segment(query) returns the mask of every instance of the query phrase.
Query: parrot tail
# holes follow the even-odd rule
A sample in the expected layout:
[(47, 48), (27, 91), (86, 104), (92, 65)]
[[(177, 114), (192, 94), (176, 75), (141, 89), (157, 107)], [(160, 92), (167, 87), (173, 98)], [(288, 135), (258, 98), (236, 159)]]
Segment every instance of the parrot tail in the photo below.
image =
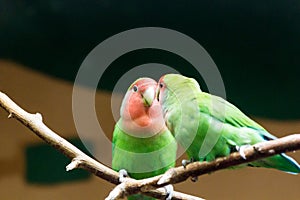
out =
[(274, 168), (291, 174), (296, 174), (300, 173), (300, 165), (292, 158), (283, 153), (278, 155), (277, 155), (267, 158), (250, 163), (251, 166), (258, 167)]
[(155, 200), (155, 198), (149, 197), (144, 195), (138, 194), (134, 194), (136, 195), (132, 195), (127, 198), (129, 200)]

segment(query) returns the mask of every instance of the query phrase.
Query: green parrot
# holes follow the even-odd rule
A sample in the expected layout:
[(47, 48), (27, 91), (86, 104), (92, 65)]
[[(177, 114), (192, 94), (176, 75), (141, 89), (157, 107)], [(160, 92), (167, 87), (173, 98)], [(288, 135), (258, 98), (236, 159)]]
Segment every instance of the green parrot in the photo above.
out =
[[(243, 158), (246, 159), (243, 149), (246, 145), (252, 145), (263, 141), (277, 139), (260, 125), (248, 117), (232, 104), (220, 97), (209, 94), (201, 91), (199, 84), (195, 79), (190, 78), (177, 74), (168, 74), (161, 77), (158, 83), (157, 92), (157, 98), (162, 106), (165, 121), (167, 126), (174, 136), (179, 144), (185, 149), (188, 156), (192, 161), (211, 161), (218, 157), (227, 156), (232, 152), (238, 150)], [(274, 168), (288, 173), (297, 174), (300, 172), (300, 166), (296, 161), (284, 154), (280, 154), (270, 157), (249, 163), (248, 166), (257, 167)], [(182, 162), (184, 165), (189, 163)]]
[[(120, 110), (120, 120), (116, 123), (113, 134), (112, 161), (112, 168), (116, 171), (120, 171), (120, 177), (126, 176), (127, 172), (130, 177), (137, 179), (142, 179), (162, 174), (170, 168), (175, 166), (177, 148), (177, 144), (175, 138), (167, 128), (163, 118), (161, 106), (155, 97), (157, 83), (155, 80), (148, 78), (140, 78), (133, 83), (129, 88), (122, 102)], [(130, 200), (138, 200), (136, 199), (146, 200), (155, 199), (139, 194), (127, 197)], [(172, 187), (165, 190), (170, 193), (167, 199), (171, 199)]]

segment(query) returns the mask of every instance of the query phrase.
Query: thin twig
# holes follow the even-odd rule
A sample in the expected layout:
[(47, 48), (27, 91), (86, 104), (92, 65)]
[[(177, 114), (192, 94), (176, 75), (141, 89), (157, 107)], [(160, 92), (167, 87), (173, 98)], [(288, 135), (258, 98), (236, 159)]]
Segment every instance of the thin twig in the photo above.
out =
[(88, 156), (69, 142), (54, 132), (43, 123), (42, 119), (41, 114), (37, 113), (38, 114), (31, 114), (27, 112), (21, 108), (15, 103), (6, 95), (0, 91), (0, 106), (9, 113), (9, 118), (15, 118), (34, 132), (38, 136), (43, 140), (58, 150), (66, 156), (72, 160), (76, 158), (82, 162), (76, 167), (83, 168), (90, 172), (95, 174), (100, 177), (110, 182), (115, 184), (119, 184), (119, 177), (118, 173), (107, 167), (101, 164)]
[[(9, 113), (8, 118), (15, 118), (34, 132), (38, 136), (43, 140), (58, 150), (66, 156), (72, 160), (72, 161), (66, 168), (67, 171), (77, 168), (81, 168), (86, 170), (105, 180), (114, 184), (118, 185), (115, 190), (122, 189), (118, 195), (118, 196), (129, 195), (141, 192), (142, 187), (137, 188), (129, 187), (133, 184), (137, 185), (139, 181), (131, 178), (127, 178), (126, 182), (120, 184), (119, 179), (119, 174), (113, 170), (103, 165), (97, 161), (88, 156), (80, 150), (63, 138), (50, 129), (43, 123), (42, 119), (42, 115), (38, 113), (34, 114), (30, 114), (24, 110), (15, 103), (4, 93), (0, 92), (0, 106)], [(143, 194), (154, 197), (160, 199), (166, 197), (166, 190), (159, 188), (152, 188), (147, 191), (144, 186)], [(173, 198), (171, 199), (180, 200), (202, 200), (201, 198), (174, 191)], [(123, 185), (126, 187), (123, 190)], [(126, 188), (130, 188), (129, 190)]]

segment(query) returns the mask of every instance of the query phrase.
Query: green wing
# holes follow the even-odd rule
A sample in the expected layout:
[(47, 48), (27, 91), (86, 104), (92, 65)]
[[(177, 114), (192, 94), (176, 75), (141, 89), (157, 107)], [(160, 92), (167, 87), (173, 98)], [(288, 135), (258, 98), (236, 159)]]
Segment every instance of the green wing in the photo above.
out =
[(200, 112), (206, 113), (207, 114), (217, 119), (222, 122), (229, 124), (235, 127), (246, 127), (254, 129), (259, 131), (265, 139), (269, 140), (276, 139), (276, 137), (267, 132), (263, 127), (258, 124), (258, 123), (251, 119), (235, 106), (224, 99), (220, 97), (216, 96), (203, 92), (201, 92), (198, 99), (199, 103)]
[(201, 112), (205, 113), (216, 119), (220, 121), (231, 125), (238, 128), (239, 127), (246, 127), (254, 129), (259, 131), (259, 132), (264, 139), (269, 140), (276, 139), (276, 137), (269, 133), (261, 126), (253, 120), (251, 119), (247, 116), (235, 106), (227, 101), (220, 97), (216, 96), (204, 92), (200, 92), (198, 96), (199, 107)]
[(257, 123), (248, 117), (235, 106), (227, 101), (220, 97), (216, 96), (203, 92), (201, 92), (198, 99), (199, 103), (200, 111), (210, 115), (216, 118), (221, 121), (232, 125), (236, 127), (247, 127), (256, 129), (261, 130), (266, 130)]

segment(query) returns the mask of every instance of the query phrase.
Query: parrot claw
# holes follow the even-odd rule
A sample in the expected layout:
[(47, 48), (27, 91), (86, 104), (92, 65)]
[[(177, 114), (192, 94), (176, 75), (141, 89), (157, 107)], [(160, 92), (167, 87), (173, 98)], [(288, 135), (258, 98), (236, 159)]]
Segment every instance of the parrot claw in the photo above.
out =
[[(190, 160), (182, 160), (182, 165), (185, 169), (187, 165), (196, 161), (195, 160), (194, 158), (190, 158)], [(197, 182), (198, 181), (198, 177), (196, 175), (195, 177), (191, 177), (191, 179), (193, 182)]]
[(190, 162), (190, 160), (184, 160), (186, 159), (182, 160), (182, 165), (185, 169), (186, 167)]
[(168, 186), (164, 186), (164, 188), (166, 191), (167, 195), (166, 196), (166, 200), (171, 200), (173, 196), (174, 189), (172, 185), (166, 185)]
[(130, 177), (128, 176), (128, 172), (124, 169), (121, 169), (119, 172), (119, 181), (120, 183), (124, 182), (126, 177)]
[(246, 144), (246, 145), (238, 146), (236, 146), (237, 151), (239, 152), (241, 157), (246, 160), (246, 156), (244, 151), (245, 149), (246, 148), (252, 145)]
[(190, 160), (184, 160), (186, 159), (182, 160), (182, 165), (185, 169), (187, 165), (195, 161), (194, 160), (192, 157)]
[(198, 181), (198, 177), (196, 175), (195, 177), (191, 177), (191, 181), (193, 182), (197, 182)]

